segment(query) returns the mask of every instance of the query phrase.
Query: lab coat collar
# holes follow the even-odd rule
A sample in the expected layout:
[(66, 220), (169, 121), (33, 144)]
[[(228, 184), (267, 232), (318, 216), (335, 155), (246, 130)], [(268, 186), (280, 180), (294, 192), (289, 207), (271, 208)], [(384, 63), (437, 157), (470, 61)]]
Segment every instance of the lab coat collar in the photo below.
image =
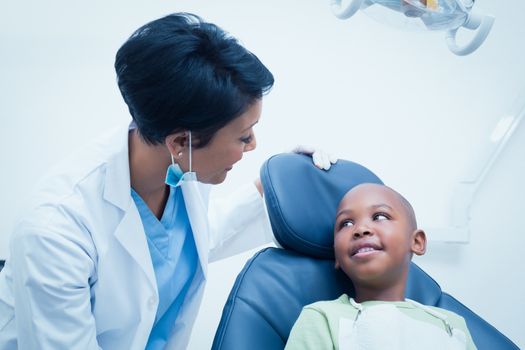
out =
[(107, 161), (103, 196), (105, 200), (119, 208), (123, 211), (123, 217), (115, 231), (115, 236), (121, 244), (141, 267), (145, 273), (149, 281), (155, 290), (157, 291), (156, 280), (147, 242), (146, 237), (140, 215), (132, 199), (131, 195), (128, 142), (129, 134), (129, 127), (125, 127), (120, 129), (117, 133), (113, 134), (113, 144), (114, 148), (110, 158)]
[(129, 127), (121, 129), (115, 136), (116, 140), (116, 148), (111, 157), (107, 162), (106, 167), (106, 174), (104, 192), (104, 199), (116, 206), (125, 211), (129, 208), (132, 200), (131, 195), (129, 159), (129, 150), (128, 146), (129, 142)]
[[(152, 284), (156, 286), (155, 277), (147, 242), (140, 216), (132, 199), (131, 194), (129, 160), (129, 130), (134, 127), (132, 123), (114, 135), (116, 140), (114, 152), (107, 162), (104, 192), (104, 199), (124, 211), (124, 216), (115, 234), (118, 239), (130, 254), (142, 267)], [(207, 214), (210, 185), (203, 184), (195, 180), (182, 186), (189, 218), (192, 229), (202, 271), (206, 280), (209, 254), (209, 245), (208, 241), (209, 231)], [(128, 233), (140, 229), (141, 235), (133, 236)]]

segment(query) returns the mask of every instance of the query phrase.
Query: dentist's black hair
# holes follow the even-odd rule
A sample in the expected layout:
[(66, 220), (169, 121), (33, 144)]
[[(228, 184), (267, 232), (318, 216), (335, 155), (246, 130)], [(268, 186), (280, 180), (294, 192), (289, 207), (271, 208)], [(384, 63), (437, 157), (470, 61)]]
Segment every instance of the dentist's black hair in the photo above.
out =
[(271, 89), (275, 78), (256, 56), (239, 44), (237, 40), (216, 25), (205, 22), (198, 16), (187, 13), (175, 13), (153, 21), (136, 30), (117, 52), (115, 66), (119, 88), (124, 99), (143, 139), (150, 144), (162, 144), (166, 136), (178, 131), (191, 130), (198, 142), (197, 147), (202, 147), (209, 143), (215, 132), (243, 113), (255, 102)]

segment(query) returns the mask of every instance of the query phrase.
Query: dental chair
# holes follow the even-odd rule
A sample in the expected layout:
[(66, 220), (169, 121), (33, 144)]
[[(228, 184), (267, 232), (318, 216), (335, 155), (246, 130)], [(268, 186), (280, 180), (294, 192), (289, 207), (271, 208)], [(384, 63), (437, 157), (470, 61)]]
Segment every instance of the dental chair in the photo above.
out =
[[(321, 300), (332, 300), (344, 293), (354, 296), (354, 289), (347, 276), (334, 268), (333, 241), (333, 223), (338, 202), (348, 190), (358, 184), (367, 182), (382, 183), (376, 175), (361, 165), (340, 159), (327, 173), (312, 166), (310, 157), (296, 154), (281, 154), (272, 157), (263, 164), (260, 174), (271, 224), (275, 237), (282, 248), (265, 248), (254, 255), (239, 274), (228, 298), (212, 346), (212, 350), (276, 350), (284, 349), (289, 333), (303, 306)], [(509, 339), (449, 294), (445, 293), (434, 280), (415, 264), (411, 263), (405, 296), (424, 304), (436, 306), (456, 312), (464, 317), (478, 350), (519, 349)]]

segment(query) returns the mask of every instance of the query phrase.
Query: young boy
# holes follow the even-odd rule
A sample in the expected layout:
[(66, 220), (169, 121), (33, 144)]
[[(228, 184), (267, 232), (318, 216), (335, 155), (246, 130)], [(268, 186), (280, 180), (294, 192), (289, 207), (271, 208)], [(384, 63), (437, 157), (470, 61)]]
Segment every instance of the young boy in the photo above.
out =
[(413, 208), (405, 198), (387, 186), (375, 184), (363, 184), (353, 188), (342, 199), (337, 210), (334, 232), (335, 267), (343, 270), (355, 286), (355, 297), (351, 298), (345, 294), (332, 301), (321, 301), (305, 306), (292, 329), (286, 346), (286, 350), (329, 349), (427, 349), (476, 349), (463, 318), (449, 311), (435, 307), (425, 306), (405, 298), (405, 287), (412, 254), (423, 255), (426, 249), (426, 235), (417, 226)]

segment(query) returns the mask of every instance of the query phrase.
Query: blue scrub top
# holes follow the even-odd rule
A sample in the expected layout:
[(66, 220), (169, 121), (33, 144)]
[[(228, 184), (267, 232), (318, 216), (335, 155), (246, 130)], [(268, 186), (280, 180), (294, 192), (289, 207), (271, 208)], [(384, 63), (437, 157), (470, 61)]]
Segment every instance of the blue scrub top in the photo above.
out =
[(160, 222), (141, 197), (131, 188), (131, 195), (135, 202), (143, 224), (146, 235), (158, 287), (159, 301), (155, 322), (147, 343), (146, 349), (164, 349), (173, 328), (184, 299), (196, 271), (198, 256), (191, 227), (184, 202), (181, 187), (170, 186), (170, 193)]

